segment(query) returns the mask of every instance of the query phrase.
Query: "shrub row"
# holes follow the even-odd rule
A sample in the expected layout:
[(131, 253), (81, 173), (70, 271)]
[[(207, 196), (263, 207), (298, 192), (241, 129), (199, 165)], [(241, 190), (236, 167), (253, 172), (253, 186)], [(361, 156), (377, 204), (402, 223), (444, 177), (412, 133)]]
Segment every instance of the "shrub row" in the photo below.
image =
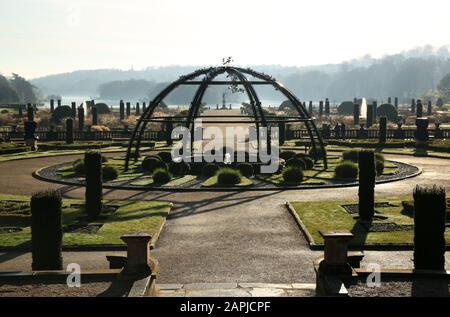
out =
[[(362, 151), (356, 150), (351, 150), (349, 151), (344, 151), (342, 157), (343, 157), (343, 161), (350, 161), (356, 163), (358, 163), (359, 153)], [(377, 175), (382, 175), (384, 170), (385, 159), (382, 153), (375, 153), (376, 167)]]

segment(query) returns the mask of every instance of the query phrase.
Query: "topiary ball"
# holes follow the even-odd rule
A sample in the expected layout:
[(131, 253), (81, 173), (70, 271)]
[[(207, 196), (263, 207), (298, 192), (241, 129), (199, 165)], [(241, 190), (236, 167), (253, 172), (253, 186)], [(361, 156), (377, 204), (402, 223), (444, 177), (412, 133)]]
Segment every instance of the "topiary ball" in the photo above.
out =
[(313, 162), (312, 158), (308, 157), (303, 157), (302, 159), (305, 165), (305, 169), (310, 170), (314, 168), (314, 160)]
[(158, 168), (155, 170), (154, 171), (152, 176), (154, 183), (159, 184), (165, 184), (167, 183), (171, 180), (171, 176), (167, 169), (162, 168)]
[(308, 151), (309, 156), (315, 160), (317, 160), (322, 159), (326, 157), (326, 150), (321, 148), (316, 148), (315, 150), (312, 146)]
[(295, 157), (288, 160), (287, 159), (286, 166), (288, 167), (292, 166), (301, 168), (302, 169), (306, 169), (306, 165), (302, 158), (295, 158)]
[(168, 163), (172, 162), (172, 156), (170, 152), (159, 152), (158, 155), (162, 160), (163, 162)]
[(239, 184), (241, 181), (242, 174), (238, 170), (231, 168), (221, 168), (217, 173), (217, 181), (219, 184), (228, 185), (232, 185)]
[(249, 163), (241, 163), (237, 165), (237, 168), (243, 176), (248, 177), (250, 177), (254, 175), (254, 171), (253, 166)]
[(183, 161), (179, 162), (175, 162), (171, 161), (169, 165), (169, 171), (172, 175), (177, 176), (183, 176), (190, 172), (190, 168), (189, 164)]
[(102, 167), (102, 173), (103, 181), (110, 181), (116, 179), (119, 175), (119, 171), (117, 167), (109, 165), (106, 165)]
[(215, 175), (219, 170), (219, 166), (213, 163), (207, 163), (202, 169), (202, 175), (207, 177), (211, 177)]
[(385, 159), (383, 154), (379, 153), (375, 153), (375, 159), (376, 161), (380, 161), (385, 162)]
[(303, 177), (304, 177), (303, 171), (300, 167), (296, 166), (289, 166), (283, 170), (282, 175), (284, 182), (289, 183), (300, 183), (303, 181)]
[(147, 156), (143, 161), (141, 165), (142, 169), (146, 170), (144, 171), (152, 172), (156, 169), (158, 168), (162, 168), (167, 170), (167, 164), (162, 161), (159, 157), (160, 156)]
[(359, 162), (358, 161), (359, 150), (351, 150), (349, 151), (344, 151), (342, 155), (344, 161), (351, 161), (355, 163)]
[(72, 117), (72, 108), (69, 106), (58, 106), (60, 107), (56, 107), (51, 117), (51, 122), (58, 124), (60, 124), (63, 119)]
[(335, 178), (344, 179), (356, 179), (358, 175), (358, 168), (356, 164), (351, 161), (344, 161), (335, 167)]
[(383, 174), (384, 170), (384, 161), (378, 160), (376, 160), (376, 170), (377, 176), (381, 176)]
[(97, 110), (97, 114), (111, 114), (111, 110), (109, 106), (107, 104), (103, 103), (97, 103), (96, 102), (95, 107)]
[(285, 160), (286, 161), (292, 158), (296, 155), (296, 152), (292, 151), (282, 151), (279, 155), (279, 157)]

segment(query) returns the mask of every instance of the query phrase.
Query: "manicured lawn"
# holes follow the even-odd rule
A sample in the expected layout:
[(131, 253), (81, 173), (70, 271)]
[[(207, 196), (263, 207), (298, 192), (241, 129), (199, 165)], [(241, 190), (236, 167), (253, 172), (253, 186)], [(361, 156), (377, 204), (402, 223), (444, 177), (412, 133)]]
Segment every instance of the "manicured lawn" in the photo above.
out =
[[(328, 155), (328, 168), (325, 170), (321, 161), (316, 164), (313, 169), (309, 170), (304, 170), (304, 180), (299, 184), (317, 185), (321, 185), (331, 181), (334, 179), (336, 166), (342, 162), (341, 156), (333, 155)], [(283, 178), (281, 172), (276, 174), (268, 175), (262, 174), (257, 176), (259, 178), (272, 183), (276, 185), (284, 186), (289, 185), (298, 185), (298, 183), (286, 183)], [(394, 175), (398, 168), (395, 164), (389, 162), (385, 162), (385, 168), (382, 175)]]
[[(86, 150), (53, 150), (49, 151), (32, 151), (15, 154), (0, 155), (0, 162), (7, 161), (22, 159), (31, 158), (48, 157), (65, 155), (69, 155), (84, 154)], [(102, 149), (101, 150), (102, 153), (106, 153), (124, 151), (126, 150), (126, 148), (120, 147), (111, 147)]]
[[(368, 232), (359, 224), (357, 219), (353, 218), (358, 214), (349, 214), (341, 205), (357, 204), (357, 201), (326, 201), (322, 202), (290, 202), (297, 214), (313, 238), (316, 245), (323, 245), (323, 239), (318, 230), (348, 230), (355, 235), (350, 245), (357, 246), (387, 244), (400, 244), (413, 245), (413, 230), (384, 232)], [(387, 217), (387, 219), (378, 219), (373, 222), (380, 223), (394, 223), (398, 225), (413, 225), (414, 222), (412, 213), (403, 210), (402, 201), (413, 199), (409, 196), (377, 199), (376, 202), (388, 202), (392, 206), (386, 207), (376, 207), (377, 212), (376, 215)], [(447, 244), (450, 244), (450, 231), (446, 230), (445, 235)]]
[(253, 181), (250, 179), (243, 176), (241, 177), (241, 181), (239, 184), (233, 185), (232, 186), (228, 185), (219, 184), (217, 180), (217, 176), (213, 176), (205, 180), (201, 185), (204, 187), (235, 187), (246, 187), (251, 186), (253, 185)]
[[(198, 177), (194, 175), (186, 175), (182, 177), (173, 177), (171, 181), (165, 184), (159, 185), (154, 183), (151, 174), (141, 169), (141, 164), (144, 157), (140, 157), (137, 161), (131, 160), (127, 171), (124, 170), (124, 158), (109, 158), (107, 162), (102, 165), (108, 165), (115, 166), (119, 172), (119, 176), (115, 179), (109, 182), (113, 183), (117, 183), (128, 182), (132, 185), (137, 186), (157, 186), (166, 187), (179, 186), (191, 181)], [(58, 174), (66, 178), (74, 178), (83, 177), (85, 176), (76, 173), (73, 169), (71, 165), (62, 167), (58, 170)]]
[[(115, 213), (102, 215), (100, 219), (93, 222), (86, 221), (84, 212), (79, 205), (83, 203), (83, 200), (71, 199), (63, 199), (63, 228), (75, 224), (79, 225), (102, 224), (102, 226), (95, 234), (81, 233), (64, 233), (63, 242), (63, 246), (90, 246), (113, 245), (122, 245), (121, 235), (132, 232), (146, 232), (152, 235), (158, 232), (169, 212), (171, 207), (170, 203), (153, 201), (111, 200), (105, 200), (104, 204), (118, 207)], [(0, 247), (11, 247), (26, 246), (30, 245), (31, 233), (30, 222), (29, 197), (23, 196), (0, 195), (2, 203), (0, 205), (0, 227), (21, 227), (22, 231), (11, 233), (0, 233)]]
[(197, 178), (197, 176), (193, 175), (186, 175), (182, 177), (174, 177), (170, 182), (161, 185), (155, 184), (152, 177), (147, 175), (148, 176), (142, 176), (138, 178), (134, 181), (130, 183), (131, 185), (138, 186), (153, 186), (170, 187), (179, 186), (191, 181)]

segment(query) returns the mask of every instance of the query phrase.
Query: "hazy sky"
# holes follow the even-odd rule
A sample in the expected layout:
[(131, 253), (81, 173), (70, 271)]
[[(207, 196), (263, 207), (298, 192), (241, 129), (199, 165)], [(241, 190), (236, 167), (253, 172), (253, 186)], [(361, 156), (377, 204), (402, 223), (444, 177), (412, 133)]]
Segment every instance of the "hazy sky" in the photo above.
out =
[(212, 65), (220, 63), (223, 57), (232, 56), (237, 64), (256, 64), (307, 65), (339, 62), (367, 54), (379, 56), (427, 44), (438, 46), (450, 44), (449, 22), (450, 0), (370, 0), (184, 0), (1, 0), (0, 5), (0, 72), (5, 75), (15, 72), (28, 78), (80, 69), (110, 68), (129, 69), (139, 69), (150, 66), (182, 64), (187, 65)]

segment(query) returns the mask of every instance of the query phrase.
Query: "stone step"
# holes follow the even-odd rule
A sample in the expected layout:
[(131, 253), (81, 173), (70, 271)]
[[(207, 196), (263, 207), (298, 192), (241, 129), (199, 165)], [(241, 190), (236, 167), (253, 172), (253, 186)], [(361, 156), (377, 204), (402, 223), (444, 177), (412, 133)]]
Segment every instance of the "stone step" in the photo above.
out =
[(192, 283), (190, 284), (157, 284), (157, 296), (162, 297), (311, 297), (315, 296), (315, 289), (316, 285), (313, 283)]

